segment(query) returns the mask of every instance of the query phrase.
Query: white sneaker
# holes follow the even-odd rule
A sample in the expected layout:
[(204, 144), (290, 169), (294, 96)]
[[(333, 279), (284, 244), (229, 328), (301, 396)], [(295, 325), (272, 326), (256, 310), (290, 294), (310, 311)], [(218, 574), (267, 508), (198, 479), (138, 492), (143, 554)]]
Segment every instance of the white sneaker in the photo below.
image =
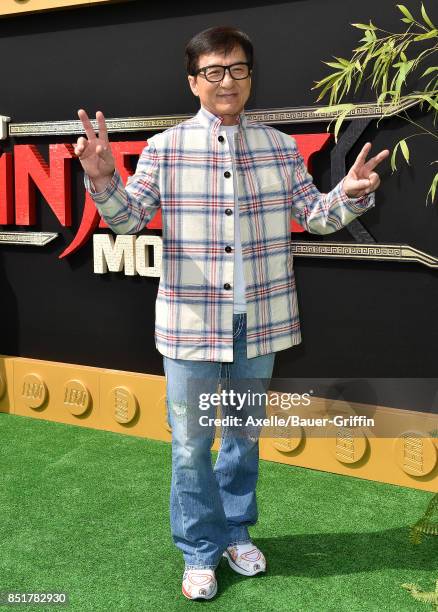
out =
[(211, 599), (217, 594), (217, 583), (214, 570), (212, 569), (185, 569), (182, 584), (182, 593), (189, 599)]
[(233, 570), (242, 575), (248, 576), (252, 576), (262, 572), (266, 571), (266, 560), (262, 552), (251, 542), (244, 544), (237, 544), (230, 546), (224, 551), (223, 556), (227, 559), (230, 566)]

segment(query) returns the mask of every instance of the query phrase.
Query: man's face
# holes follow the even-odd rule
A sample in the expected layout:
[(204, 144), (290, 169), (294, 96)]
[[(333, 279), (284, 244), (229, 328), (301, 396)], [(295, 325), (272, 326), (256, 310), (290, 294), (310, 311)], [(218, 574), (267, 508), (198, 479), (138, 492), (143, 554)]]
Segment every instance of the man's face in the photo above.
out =
[[(233, 79), (227, 69), (223, 81), (215, 82), (208, 82), (202, 73), (195, 76), (189, 75), (188, 78), (191, 89), (194, 94), (200, 98), (201, 105), (214, 114), (224, 117), (223, 125), (227, 125), (235, 124), (237, 120), (237, 116), (243, 111), (245, 104), (250, 94), (251, 84), (251, 75), (247, 78), (239, 80)], [(198, 62), (198, 68), (201, 68), (212, 65), (228, 65), (240, 62), (246, 62), (247, 59), (243, 50), (239, 45), (226, 55), (220, 53), (204, 54), (199, 57)]]

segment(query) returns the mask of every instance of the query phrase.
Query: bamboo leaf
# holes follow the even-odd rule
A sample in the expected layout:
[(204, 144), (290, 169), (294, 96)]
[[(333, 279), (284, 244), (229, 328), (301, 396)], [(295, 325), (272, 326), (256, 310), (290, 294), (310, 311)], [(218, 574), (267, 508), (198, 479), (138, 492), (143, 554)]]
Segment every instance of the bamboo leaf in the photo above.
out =
[(420, 76), (422, 77), (432, 73), (433, 72), (438, 71), (438, 66), (433, 66), (426, 69), (426, 71)]
[(335, 124), (334, 135), (336, 144), (338, 140), (338, 134), (341, 126), (345, 118), (345, 114), (343, 112), (337, 119)]
[(399, 4), (395, 5), (398, 7), (400, 11), (404, 14), (406, 19), (411, 20), (408, 22), (413, 22), (415, 21), (414, 18), (410, 12), (404, 5)]
[(315, 89), (321, 86), (326, 82), (332, 81), (336, 80), (339, 76), (343, 74), (343, 72), (335, 72), (325, 77), (319, 81), (315, 82), (315, 85), (310, 89)]
[(377, 105), (381, 105), (385, 102), (385, 98), (389, 95), (390, 95), (390, 92), (386, 91), (383, 91), (379, 96), (377, 100)]
[(331, 67), (336, 68), (341, 68), (343, 71), (345, 68), (345, 66), (343, 64), (335, 62), (322, 62), (325, 64)]
[(383, 76), (382, 81), (382, 93), (387, 91), (388, 87), (387, 86), (387, 76), (386, 72)]
[(340, 61), (340, 64), (346, 67), (350, 67), (350, 62), (344, 58), (340, 57), (335, 57), (336, 61), (337, 59), (339, 63)]
[(401, 63), (403, 64), (396, 64), (393, 66), (400, 66), (398, 74), (396, 80), (395, 88), (398, 92), (400, 91), (402, 86), (406, 79), (406, 77), (408, 73), (412, 67), (413, 61), (411, 60), (412, 61)]
[(363, 59), (362, 70), (364, 72), (367, 65), (371, 59), (375, 54), (374, 53), (374, 46), (372, 46), (369, 50), (364, 60)]
[(335, 142), (337, 142), (338, 138), (338, 134), (341, 126), (347, 115), (355, 106), (354, 104), (346, 104), (346, 109), (339, 116), (336, 121), (335, 126), (334, 132)]
[(361, 71), (356, 81), (355, 87), (354, 89), (354, 93), (356, 93), (357, 92), (362, 81), (363, 75), (363, 71)]
[(331, 82), (327, 83), (320, 93), (317, 99), (317, 102), (321, 100), (332, 86)]
[(340, 78), (335, 81), (334, 82), (330, 93), (329, 104), (331, 105), (336, 103), (338, 99), (338, 91), (340, 83)]
[(427, 195), (426, 202), (431, 194), (431, 203), (433, 203), (435, 198), (435, 195), (438, 183), (438, 172), (437, 172), (434, 177)]
[(425, 94), (411, 94), (406, 96), (407, 99), (415, 99), (427, 101), (431, 107), (432, 107), (436, 110), (438, 110), (438, 103), (434, 99), (429, 96)]
[[(370, 45), (371, 44), (367, 42), (366, 44), (360, 47), (356, 48), (354, 48), (354, 51), (358, 52), (362, 51), (366, 51), (369, 47)], [(365, 41), (366, 39), (362, 38), (364, 39), (360, 39), (361, 41)]]
[(390, 162), (391, 168), (393, 172), (397, 169), (395, 161), (398, 148), (400, 143), (398, 142), (395, 146), (392, 153)]
[[(338, 80), (342, 78), (342, 75), (337, 75), (329, 81), (328, 81), (323, 89), (320, 93), (317, 99), (319, 102), (330, 89), (330, 100), (329, 104), (332, 104), (332, 101), (333, 91), (336, 91), (337, 87), (337, 84)], [(316, 86), (311, 89), (314, 89), (318, 86)]]
[(368, 30), (374, 30), (377, 28), (370, 22), (370, 24), (369, 25), (360, 23), (352, 23), (351, 25), (359, 29)]
[(347, 112), (348, 112), (356, 105), (349, 103), (348, 104), (344, 104), (332, 105), (320, 108), (319, 108), (313, 112), (318, 113), (330, 113), (338, 111), (344, 112), (347, 108)]
[(402, 139), (400, 142), (400, 147), (404, 157), (408, 164), (409, 164), (409, 149), (405, 139)]
[(423, 19), (427, 25), (433, 29), (435, 28), (434, 24), (431, 21), (427, 14), (424, 6), (422, 2), (421, 7), (421, 12)]
[(381, 74), (386, 70), (387, 72), (387, 65), (385, 65), (383, 58), (379, 57), (376, 61), (374, 67), (373, 76), (373, 80), (371, 86), (373, 88), (377, 85), (380, 79)]
[(366, 24), (358, 23), (351, 23), (350, 25), (359, 29), (368, 30), (369, 28), (370, 27)]
[(419, 35), (413, 38), (414, 41), (419, 41), (436, 37), (438, 36), (438, 30), (436, 29), (434, 29), (424, 34)]

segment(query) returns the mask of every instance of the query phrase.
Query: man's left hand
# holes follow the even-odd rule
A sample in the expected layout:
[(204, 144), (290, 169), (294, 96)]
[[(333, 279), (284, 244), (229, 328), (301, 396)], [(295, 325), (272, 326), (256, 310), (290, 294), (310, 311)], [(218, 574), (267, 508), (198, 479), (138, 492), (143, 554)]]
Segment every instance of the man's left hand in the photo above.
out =
[(343, 189), (347, 196), (355, 198), (366, 195), (376, 190), (380, 184), (380, 179), (378, 174), (373, 170), (378, 164), (389, 156), (390, 151), (386, 149), (381, 152), (367, 161), (366, 158), (371, 149), (372, 145), (368, 142), (364, 146), (350, 170), (343, 180)]

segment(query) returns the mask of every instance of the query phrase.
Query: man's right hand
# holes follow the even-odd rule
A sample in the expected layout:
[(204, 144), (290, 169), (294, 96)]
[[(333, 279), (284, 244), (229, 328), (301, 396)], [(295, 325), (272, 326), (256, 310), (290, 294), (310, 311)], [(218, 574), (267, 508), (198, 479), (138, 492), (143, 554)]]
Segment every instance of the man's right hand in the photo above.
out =
[(115, 162), (111, 151), (104, 115), (100, 110), (96, 112), (99, 136), (96, 136), (90, 120), (85, 110), (79, 109), (78, 115), (84, 127), (87, 138), (83, 137), (79, 137), (75, 146), (74, 151), (78, 158), (82, 166), (84, 171), (92, 180), (98, 191), (102, 191), (109, 182), (110, 182), (115, 170)]

